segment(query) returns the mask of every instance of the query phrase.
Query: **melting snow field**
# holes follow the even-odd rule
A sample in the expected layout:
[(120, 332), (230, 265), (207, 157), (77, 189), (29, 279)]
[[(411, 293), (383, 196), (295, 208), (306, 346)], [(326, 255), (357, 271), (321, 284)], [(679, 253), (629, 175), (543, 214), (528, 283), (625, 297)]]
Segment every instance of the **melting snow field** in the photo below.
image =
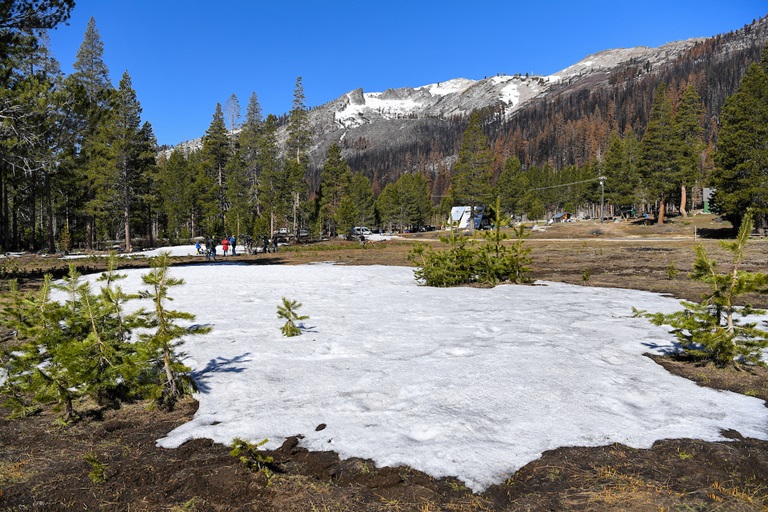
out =
[[(543, 283), (533, 286), (501, 286), (491, 289), (461, 288), (441, 289), (418, 286), (409, 267), (349, 267), (324, 264), (299, 266), (253, 266), (220, 264), (172, 268), (173, 276), (185, 278), (186, 284), (172, 289), (171, 307), (196, 314), (198, 323), (213, 325), (212, 334), (190, 338), (183, 347), (200, 386), (199, 409), (193, 420), (158, 441), (159, 446), (174, 448), (193, 438), (209, 438), (228, 445), (235, 436), (254, 441), (269, 438), (268, 448), (278, 447), (288, 436), (303, 434), (302, 446), (312, 450), (335, 450), (342, 457), (372, 458), (378, 466), (408, 465), (436, 477), (457, 476), (476, 492), (503, 480), (547, 450), (563, 446), (595, 446), (618, 442), (643, 449), (664, 438), (722, 440), (721, 429), (735, 429), (745, 436), (768, 440), (768, 409), (760, 399), (705, 388), (669, 373), (642, 354), (672, 349), (672, 336), (643, 319), (632, 318), (632, 306), (651, 311), (672, 311), (679, 307), (676, 300), (645, 292)], [(304, 303), (299, 313), (309, 315), (303, 335), (287, 339), (280, 334), (276, 308), (283, 296)], [(139, 287), (141, 271), (128, 271), (124, 288)]]

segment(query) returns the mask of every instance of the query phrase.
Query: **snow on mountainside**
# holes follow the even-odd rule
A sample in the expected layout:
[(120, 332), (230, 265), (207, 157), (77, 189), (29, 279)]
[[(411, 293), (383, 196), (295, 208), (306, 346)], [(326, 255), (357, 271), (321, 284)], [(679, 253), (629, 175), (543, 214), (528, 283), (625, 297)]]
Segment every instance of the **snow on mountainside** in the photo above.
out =
[(453, 115), (466, 115), (479, 108), (496, 105), (503, 105), (508, 116), (530, 100), (548, 91), (552, 86), (594, 73), (608, 71), (633, 60), (654, 65), (674, 59), (683, 51), (705, 39), (690, 39), (685, 41), (670, 43), (658, 48), (641, 47), (607, 50), (589, 56), (577, 63), (553, 75), (543, 76), (502, 75), (479, 80), (472, 80), (461, 78), (414, 88), (391, 89), (384, 92), (365, 93), (360, 89), (348, 93), (340, 98), (340, 109), (338, 101), (321, 106), (316, 115), (323, 116), (322, 110), (332, 109), (337, 127), (341, 129), (351, 128), (380, 119), (393, 119), (431, 117), (449, 117)]
[[(342, 140), (358, 128), (386, 121), (425, 119), (450, 119), (457, 116), (465, 117), (475, 110), (488, 107), (500, 107), (507, 117), (533, 99), (547, 94), (552, 88), (576, 84), (584, 80), (601, 76), (631, 61), (654, 66), (670, 61), (703, 39), (691, 39), (667, 44), (657, 48), (640, 47), (602, 51), (589, 56), (577, 63), (549, 76), (499, 75), (477, 80), (461, 78), (415, 87), (389, 89), (383, 92), (365, 92), (361, 89), (351, 91), (309, 112), (309, 121), (314, 143), (311, 152), (312, 164), (320, 164), (324, 155), (324, 151), (331, 142)], [(176, 146), (188, 151), (201, 147), (202, 139), (196, 139)], [(284, 143), (287, 136), (284, 125), (278, 132), (278, 143)], [(382, 136), (388, 128), (367, 130), (366, 135), (370, 138), (370, 131)]]

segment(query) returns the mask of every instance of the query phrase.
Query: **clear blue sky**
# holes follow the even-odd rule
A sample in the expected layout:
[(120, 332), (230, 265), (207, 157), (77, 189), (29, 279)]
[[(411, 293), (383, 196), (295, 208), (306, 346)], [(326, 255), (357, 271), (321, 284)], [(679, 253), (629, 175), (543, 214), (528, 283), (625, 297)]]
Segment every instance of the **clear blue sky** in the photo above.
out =
[(143, 110), (143, 119), (151, 123), (160, 144), (173, 144), (201, 136), (209, 126), (217, 102), (222, 104), (235, 92), (244, 110), (252, 91), (256, 92), (265, 114), (281, 114), (290, 110), (296, 78), (302, 75), (307, 106), (318, 106), (359, 87), (370, 93), (406, 86), (419, 86), (455, 78), (479, 79), (499, 73), (552, 74), (600, 50), (637, 46), (657, 46), (674, 40), (711, 36), (737, 29), (768, 13), (766, 0), (563, 1), (497, 0), (454, 1), (390, 0), (386, 2), (301, 0), (77, 0), (68, 25), (51, 33), (52, 48), (64, 71), (70, 74), (89, 19), (94, 17), (104, 44), (104, 58), (116, 87), (123, 72), (128, 70)]

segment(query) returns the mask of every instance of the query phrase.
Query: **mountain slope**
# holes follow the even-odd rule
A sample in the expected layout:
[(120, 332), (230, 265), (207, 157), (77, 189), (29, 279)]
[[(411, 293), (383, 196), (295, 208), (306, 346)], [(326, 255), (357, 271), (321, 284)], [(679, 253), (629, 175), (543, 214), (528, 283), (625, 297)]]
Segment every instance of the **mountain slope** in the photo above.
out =
[[(768, 24), (764, 18), (737, 31), (707, 39), (699, 38), (669, 43), (657, 48), (642, 47), (606, 50), (588, 56), (579, 62), (549, 76), (500, 75), (477, 80), (462, 78), (427, 85), (375, 92), (351, 91), (330, 102), (310, 110), (308, 115), (313, 142), (310, 152), (309, 186), (315, 190), (328, 146), (335, 141), (341, 145), (344, 156), (356, 172), (366, 172), (376, 188), (408, 171), (426, 172), (434, 178), (441, 172), (449, 172), (456, 155), (469, 113), (478, 110), (483, 114), (487, 131), (500, 158), (516, 154), (525, 165), (552, 164), (557, 168), (567, 165), (582, 165), (600, 153), (612, 129), (623, 133), (630, 129), (639, 135), (644, 131), (653, 91), (661, 81), (675, 89), (689, 83), (696, 85), (704, 101), (710, 139), (716, 131), (714, 120), (726, 96), (732, 94), (750, 63), (756, 61), (768, 36)], [(592, 132), (590, 143), (567, 141), (556, 128), (557, 124), (571, 124), (572, 131)], [(277, 140), (283, 144), (287, 137), (286, 124), (281, 124)], [(199, 139), (183, 145), (188, 148), (199, 147)], [(568, 145), (581, 144), (580, 149)]]

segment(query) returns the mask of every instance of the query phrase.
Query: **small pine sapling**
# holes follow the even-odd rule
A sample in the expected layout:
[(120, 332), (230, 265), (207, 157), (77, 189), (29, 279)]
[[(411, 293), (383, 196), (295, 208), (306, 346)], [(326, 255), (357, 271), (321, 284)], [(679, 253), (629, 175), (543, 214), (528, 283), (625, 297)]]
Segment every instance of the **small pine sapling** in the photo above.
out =
[(761, 358), (763, 351), (768, 345), (768, 331), (758, 328), (756, 322), (740, 323), (738, 316), (743, 317), (754, 314), (765, 314), (762, 310), (753, 309), (748, 305), (740, 308), (736, 305), (738, 298), (744, 294), (768, 292), (768, 274), (759, 272), (748, 272), (741, 269), (747, 244), (752, 227), (752, 215), (749, 211), (743, 220), (735, 242), (721, 242), (721, 246), (733, 254), (731, 271), (721, 273), (717, 271), (717, 262), (710, 259), (702, 245), (695, 247), (696, 256), (690, 278), (708, 284), (710, 288), (699, 303), (682, 301), (683, 310), (669, 314), (651, 313), (634, 309), (635, 316), (643, 316), (656, 325), (669, 325), (685, 353), (696, 359), (709, 359), (722, 366), (739, 361), (764, 366)]
[(284, 336), (289, 337), (300, 335), (301, 331), (296, 322), (308, 319), (308, 316), (302, 316), (298, 315), (297, 310), (303, 305), (294, 301), (289, 300), (283, 296), (282, 301), (282, 305), (277, 305), (277, 314), (278, 318), (287, 320), (286, 322), (280, 329)]
[(191, 322), (195, 317), (190, 313), (167, 309), (166, 302), (173, 299), (167, 294), (170, 287), (183, 284), (183, 279), (169, 276), (170, 262), (170, 253), (164, 252), (151, 260), (151, 272), (142, 276), (143, 282), (151, 287), (150, 291), (142, 293), (143, 297), (151, 299), (153, 303), (153, 309), (145, 314), (145, 326), (150, 330), (139, 335), (139, 349), (149, 374), (149, 392), (152, 399), (152, 405), (171, 410), (179, 399), (195, 390), (195, 383), (189, 375), (190, 369), (181, 362), (185, 355), (176, 351), (184, 342), (183, 338), (188, 335), (204, 334), (210, 332), (210, 327), (195, 325), (185, 326), (179, 325), (179, 321)]
[(667, 279), (670, 280), (674, 280), (677, 276), (679, 273), (679, 271), (675, 266), (674, 262), (670, 262), (670, 264), (666, 267)]
[(277, 467), (274, 463), (274, 457), (259, 452), (259, 448), (268, 442), (268, 438), (256, 443), (250, 443), (238, 437), (233, 440), (231, 447), (230, 455), (236, 458), (245, 466), (249, 469), (260, 473), (264, 475), (269, 487), (273, 475)]

